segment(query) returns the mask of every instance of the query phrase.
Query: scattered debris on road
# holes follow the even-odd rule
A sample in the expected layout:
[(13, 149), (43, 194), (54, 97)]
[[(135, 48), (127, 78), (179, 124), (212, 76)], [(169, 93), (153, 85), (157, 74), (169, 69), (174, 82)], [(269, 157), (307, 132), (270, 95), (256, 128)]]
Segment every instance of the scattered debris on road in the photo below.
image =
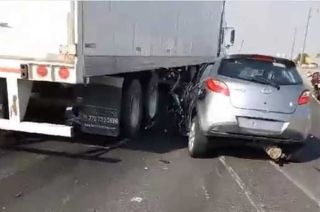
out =
[(132, 197), (130, 201), (132, 202), (136, 202), (140, 203), (144, 200), (140, 197), (133, 197), (133, 199)]
[(209, 200), (210, 199), (210, 195), (209, 195), (208, 191), (205, 186), (202, 186), (202, 191), (203, 189), (206, 200)]
[(74, 183), (77, 184), (79, 183), (79, 180), (77, 179), (75, 179)]
[(159, 160), (159, 161), (165, 164), (170, 164), (170, 161), (162, 159)]
[(319, 172), (320, 172), (320, 168), (316, 167), (314, 167), (315, 170)]
[(21, 192), (23, 191), (19, 192), (14, 196), (17, 198), (22, 197), (23, 196), (23, 192)]
[(63, 205), (64, 205), (69, 202), (71, 198), (70, 199), (70, 195), (67, 195), (62, 201)]

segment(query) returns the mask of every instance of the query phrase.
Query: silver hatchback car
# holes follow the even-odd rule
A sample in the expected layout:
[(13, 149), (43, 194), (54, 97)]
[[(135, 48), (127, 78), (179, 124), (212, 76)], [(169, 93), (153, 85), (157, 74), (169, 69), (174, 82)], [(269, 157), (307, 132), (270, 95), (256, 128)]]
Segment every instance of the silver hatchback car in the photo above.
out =
[(294, 63), (290, 60), (261, 55), (231, 55), (206, 66), (198, 82), (199, 88), (198, 99), (196, 103), (196, 111), (191, 123), (188, 142), (188, 147), (190, 155), (194, 157), (202, 156), (207, 151), (207, 145), (211, 142), (215, 142), (215, 139), (208, 139), (211, 137), (230, 137), (247, 139), (257, 141), (266, 141), (281, 145), (295, 142), (302, 143), (306, 141), (311, 127), (309, 103), (309, 91), (305, 89), (301, 78)]

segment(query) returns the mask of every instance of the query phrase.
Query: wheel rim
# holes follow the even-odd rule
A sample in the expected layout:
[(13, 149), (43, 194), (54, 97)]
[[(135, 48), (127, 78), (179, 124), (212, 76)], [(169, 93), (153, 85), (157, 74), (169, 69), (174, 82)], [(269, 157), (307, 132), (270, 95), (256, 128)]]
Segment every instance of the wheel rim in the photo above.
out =
[(188, 147), (190, 152), (192, 152), (194, 147), (195, 137), (195, 124), (196, 123), (192, 122), (189, 134), (188, 143)]

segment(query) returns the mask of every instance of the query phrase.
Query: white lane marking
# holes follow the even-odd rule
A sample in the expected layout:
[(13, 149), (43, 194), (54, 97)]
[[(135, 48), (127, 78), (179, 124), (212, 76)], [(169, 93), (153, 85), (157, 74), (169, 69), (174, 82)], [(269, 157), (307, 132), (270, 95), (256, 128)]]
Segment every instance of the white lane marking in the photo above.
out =
[(259, 206), (259, 205), (255, 203), (252, 197), (252, 196), (251, 192), (247, 189), (247, 187), (243, 181), (239, 176), (234, 170), (233, 168), (226, 163), (225, 158), (224, 156), (220, 156), (219, 159), (219, 160), (224, 166), (231, 176), (236, 182), (242, 191), (243, 191), (251, 205), (255, 208), (257, 212), (264, 212), (264, 209)]
[(210, 195), (209, 195), (208, 191), (205, 186), (202, 186), (202, 191), (203, 189), (206, 200), (209, 200), (210, 199)]
[(307, 188), (300, 183), (295, 181), (290, 175), (280, 168), (278, 164), (274, 163), (273, 161), (269, 161), (271, 165), (273, 165), (277, 171), (278, 170), (281, 173), (292, 183), (297, 187), (304, 193), (312, 200), (316, 203), (319, 208), (320, 206), (320, 199), (319, 199), (312, 194)]

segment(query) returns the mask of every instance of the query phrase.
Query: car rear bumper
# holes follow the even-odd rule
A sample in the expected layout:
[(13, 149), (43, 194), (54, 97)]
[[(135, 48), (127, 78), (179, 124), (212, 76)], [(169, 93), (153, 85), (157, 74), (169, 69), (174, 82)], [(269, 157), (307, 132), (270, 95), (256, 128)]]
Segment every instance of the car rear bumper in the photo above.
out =
[(259, 133), (259, 134), (254, 133), (253, 129), (251, 132), (247, 132), (240, 130), (217, 131), (215, 127), (206, 133), (207, 136), (211, 137), (222, 137), (233, 138), (249, 140), (258, 141), (267, 141), (283, 143), (288, 143), (305, 142), (308, 136), (309, 135), (305, 135), (298, 132), (291, 132), (291, 134), (281, 135), (263, 134)]
[[(297, 129), (292, 123), (292, 125), (288, 122), (283, 122), (271, 121), (270, 124), (265, 126), (265, 128), (247, 127), (241, 126), (238, 120), (237, 122), (220, 123), (216, 123), (212, 125), (208, 129), (205, 134), (209, 136), (216, 135), (237, 135), (243, 137), (252, 138), (257, 140), (260, 139), (267, 139), (283, 141), (303, 141), (307, 138), (309, 134), (309, 130), (305, 128), (301, 129)], [(255, 121), (261, 121), (258, 119), (251, 119)], [(268, 124), (269, 121), (261, 120)], [(273, 128), (274, 122), (278, 122)], [(277, 128), (274, 127), (279, 127)]]
[(223, 105), (223, 101), (228, 101), (228, 98), (221, 98), (218, 104), (213, 104), (213, 102), (200, 102), (197, 106), (197, 111), (200, 122), (200, 127), (206, 136), (215, 136), (232, 137), (257, 140), (270, 140), (284, 142), (302, 142), (306, 140), (309, 135), (311, 126), (310, 117), (310, 111), (309, 106), (297, 107), (295, 113), (291, 114), (278, 113), (249, 110), (235, 108), (226, 102)]

